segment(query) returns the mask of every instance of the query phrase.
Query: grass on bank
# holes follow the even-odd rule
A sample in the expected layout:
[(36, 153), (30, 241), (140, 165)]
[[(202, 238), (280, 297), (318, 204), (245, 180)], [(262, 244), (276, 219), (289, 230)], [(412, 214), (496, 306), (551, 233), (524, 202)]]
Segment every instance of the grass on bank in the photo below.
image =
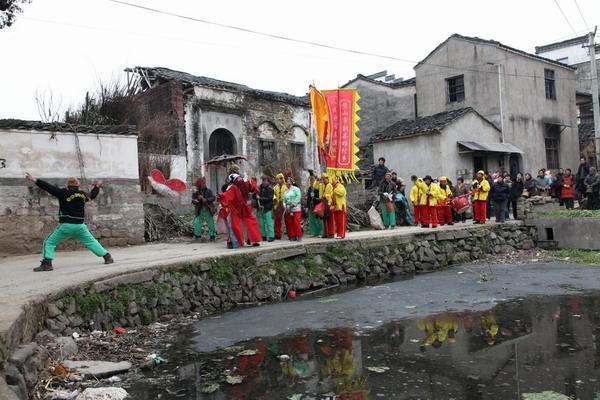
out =
[(575, 263), (584, 264), (600, 265), (600, 252), (591, 250), (567, 249), (560, 249), (558, 250), (551, 250), (547, 251), (547, 255), (551, 258), (557, 260), (575, 262)]
[(538, 215), (544, 217), (552, 217), (575, 218), (600, 218), (600, 210), (594, 210), (576, 209), (572, 210), (562, 209), (555, 209), (557, 210), (552, 210), (540, 212)]

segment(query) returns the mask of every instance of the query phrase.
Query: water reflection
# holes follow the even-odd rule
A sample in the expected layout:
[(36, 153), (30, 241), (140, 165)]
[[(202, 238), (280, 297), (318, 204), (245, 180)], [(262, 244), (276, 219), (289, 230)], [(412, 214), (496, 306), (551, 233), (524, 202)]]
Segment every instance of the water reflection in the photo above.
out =
[[(448, 312), (419, 319), (394, 321), (372, 330), (358, 331), (342, 328), (325, 331), (299, 331), (287, 336), (259, 338), (238, 344), (243, 348), (257, 351), (252, 355), (238, 355), (239, 350), (181, 356), (176, 365), (169, 366), (177, 376), (176, 382), (170, 382), (170, 393), (186, 389), (178, 395), (192, 399), (287, 399), (296, 394), (303, 394), (302, 399), (328, 399), (357, 400), (381, 398), (390, 399), (519, 399), (522, 393), (550, 390), (580, 399), (593, 399), (600, 391), (598, 342), (600, 338), (600, 298), (596, 296), (576, 297), (532, 297), (504, 303), (484, 312)], [(149, 382), (129, 389), (132, 394), (162, 393), (162, 398), (179, 398)], [(240, 385), (231, 385), (222, 381), (228, 373), (245, 377)], [(209, 383), (219, 382), (219, 389), (213, 393), (203, 393)]]

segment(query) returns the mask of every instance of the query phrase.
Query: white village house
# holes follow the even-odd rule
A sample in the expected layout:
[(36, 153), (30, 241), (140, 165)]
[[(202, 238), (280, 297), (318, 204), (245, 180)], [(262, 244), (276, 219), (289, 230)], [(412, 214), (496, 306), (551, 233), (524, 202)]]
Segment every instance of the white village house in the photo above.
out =
[[(374, 161), (381, 156), (386, 157), (388, 166), (403, 176), (426, 173), (437, 176), (446, 175), (454, 181), (458, 175), (469, 178), (480, 168), (488, 171), (505, 170), (514, 174), (519, 171), (536, 173), (539, 168), (577, 168), (579, 153), (575, 91), (575, 70), (570, 66), (515, 49), (495, 41), (463, 36), (455, 34), (436, 47), (427, 57), (415, 66), (415, 103), (404, 106), (416, 113), (416, 120), (398, 118), (398, 122), (379, 129), (372, 140)], [(402, 109), (397, 112), (403, 116), (409, 111)]]

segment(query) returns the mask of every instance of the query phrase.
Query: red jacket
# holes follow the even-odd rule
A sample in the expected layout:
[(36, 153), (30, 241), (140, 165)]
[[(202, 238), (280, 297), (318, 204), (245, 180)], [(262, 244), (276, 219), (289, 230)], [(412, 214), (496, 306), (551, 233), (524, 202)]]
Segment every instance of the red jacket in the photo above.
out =
[(563, 186), (561, 189), (561, 199), (573, 199), (576, 197), (575, 188), (575, 181), (573, 176), (572, 175), (568, 177), (563, 177)]
[(237, 215), (241, 218), (245, 218), (252, 214), (252, 209), (247, 203), (240, 190), (239, 187), (234, 184), (229, 187), (225, 192), (220, 194), (219, 200), (223, 207), (227, 207), (231, 214)]

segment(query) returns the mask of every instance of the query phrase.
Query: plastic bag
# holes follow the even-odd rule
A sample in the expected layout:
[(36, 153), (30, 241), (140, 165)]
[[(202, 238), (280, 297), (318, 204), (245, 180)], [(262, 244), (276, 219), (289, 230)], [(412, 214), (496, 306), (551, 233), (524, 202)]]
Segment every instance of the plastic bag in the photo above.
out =
[(218, 234), (228, 234), (228, 230), (226, 221), (222, 218), (218, 218), (217, 221), (216, 226), (216, 230)]
[(383, 230), (384, 228), (383, 222), (381, 217), (379, 213), (375, 208), (375, 207), (371, 206), (370, 210), (369, 208), (368, 214), (370, 222), (372, 228), (378, 230)]

